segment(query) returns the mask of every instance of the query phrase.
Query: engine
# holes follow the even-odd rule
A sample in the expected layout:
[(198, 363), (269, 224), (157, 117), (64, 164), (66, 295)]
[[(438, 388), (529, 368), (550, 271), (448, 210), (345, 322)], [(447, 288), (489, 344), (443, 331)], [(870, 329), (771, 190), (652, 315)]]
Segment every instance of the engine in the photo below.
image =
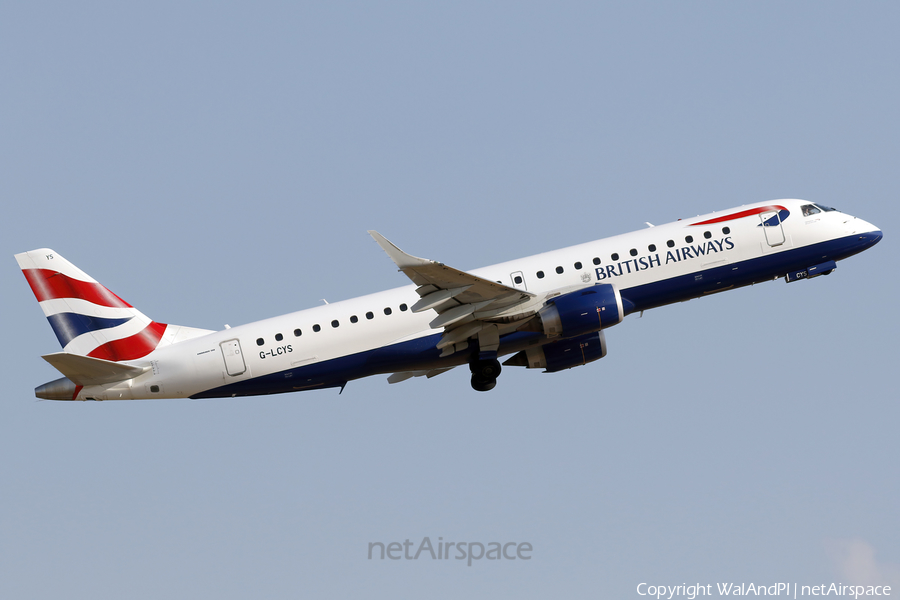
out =
[(573, 338), (561, 340), (522, 351), (515, 355), (503, 364), (513, 366), (524, 366), (528, 368), (542, 368), (551, 373), (586, 364), (604, 357), (607, 352), (606, 342), (603, 332), (595, 332)]
[(600, 330), (622, 322), (624, 313), (621, 295), (613, 284), (599, 284), (588, 288), (569, 293), (550, 299), (539, 312), (544, 334), (550, 337), (562, 337), (569, 338)]

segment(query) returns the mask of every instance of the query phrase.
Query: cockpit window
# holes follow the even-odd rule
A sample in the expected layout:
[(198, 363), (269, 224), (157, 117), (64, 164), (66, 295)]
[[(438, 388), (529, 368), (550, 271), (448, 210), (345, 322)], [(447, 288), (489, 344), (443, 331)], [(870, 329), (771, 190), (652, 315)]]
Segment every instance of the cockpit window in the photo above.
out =
[(821, 212), (815, 205), (809, 204), (810, 205), (805, 205), (801, 207), (802, 213), (804, 217), (807, 217)]
[(816, 206), (820, 209), (825, 212), (828, 212), (837, 211), (837, 209), (826, 206), (819, 204), (814, 205)]

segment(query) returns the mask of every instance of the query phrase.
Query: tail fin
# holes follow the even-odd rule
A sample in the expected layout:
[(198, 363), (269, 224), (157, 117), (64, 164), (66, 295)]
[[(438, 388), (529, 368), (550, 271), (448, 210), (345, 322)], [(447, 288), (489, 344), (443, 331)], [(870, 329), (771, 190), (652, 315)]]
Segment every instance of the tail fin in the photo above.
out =
[(174, 343), (176, 337), (183, 339), (209, 333), (204, 330), (194, 330), (155, 322), (102, 285), (57, 253), (49, 249), (39, 249), (15, 255), (15, 257), (63, 349), (67, 353), (118, 362), (143, 358), (159, 346)]

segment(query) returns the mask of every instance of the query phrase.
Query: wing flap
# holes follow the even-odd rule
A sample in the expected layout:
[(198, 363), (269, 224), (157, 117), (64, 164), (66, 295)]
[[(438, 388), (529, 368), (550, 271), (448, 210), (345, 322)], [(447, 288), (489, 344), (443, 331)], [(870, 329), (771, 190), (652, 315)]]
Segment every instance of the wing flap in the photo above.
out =
[(423, 296), (410, 308), (413, 313), (423, 312), (429, 309), (438, 307), (441, 304), (468, 290), (470, 286), (464, 286), (459, 288), (449, 289), (438, 289)]

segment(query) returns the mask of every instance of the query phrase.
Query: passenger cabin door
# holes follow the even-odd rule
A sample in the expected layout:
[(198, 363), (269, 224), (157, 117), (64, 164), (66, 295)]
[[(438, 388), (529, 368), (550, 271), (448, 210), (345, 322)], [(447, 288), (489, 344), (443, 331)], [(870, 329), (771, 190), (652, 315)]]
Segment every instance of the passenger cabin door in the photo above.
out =
[(237, 376), (243, 374), (246, 370), (246, 365), (243, 358), (239, 341), (236, 339), (221, 342), (220, 346), (225, 363), (226, 371), (230, 376)]
[(782, 245), (785, 241), (785, 236), (778, 211), (770, 211), (760, 214), (760, 217), (767, 242), (769, 246), (773, 247)]

